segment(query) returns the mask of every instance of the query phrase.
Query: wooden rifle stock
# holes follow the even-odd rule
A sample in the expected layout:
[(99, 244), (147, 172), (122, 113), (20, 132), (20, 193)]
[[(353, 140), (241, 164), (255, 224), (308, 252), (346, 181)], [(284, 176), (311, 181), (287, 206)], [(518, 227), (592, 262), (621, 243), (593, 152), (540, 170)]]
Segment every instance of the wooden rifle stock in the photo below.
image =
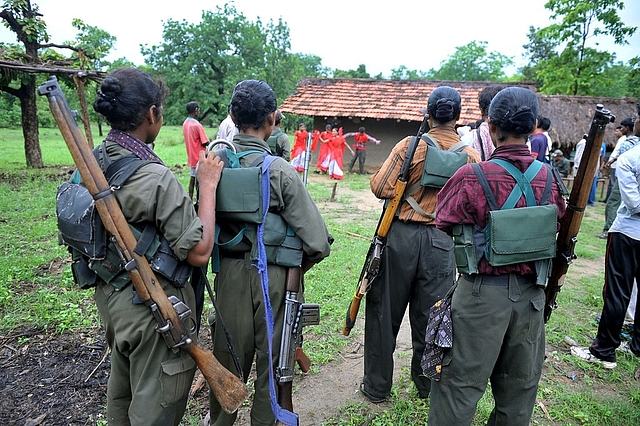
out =
[(223, 409), (229, 413), (235, 412), (249, 395), (249, 391), (243, 381), (220, 364), (211, 351), (200, 348), (190, 337), (190, 332), (179, 317), (158, 281), (146, 258), (133, 252), (137, 242), (99, 165), (73, 117), (66, 100), (54, 76), (38, 88), (39, 95), (46, 95), (53, 115), (72, 156), (85, 185), (95, 200), (95, 205), (107, 231), (114, 236), (127, 264), (127, 268), (138, 296), (149, 307), (156, 305), (165, 324), (159, 322), (157, 330), (169, 333), (172, 341), (176, 343), (172, 350), (182, 349), (192, 357), (209, 384), (212, 391)]
[(615, 117), (602, 105), (598, 103), (590, 128), (584, 150), (568, 201), (566, 213), (561, 220), (561, 224), (557, 239), (557, 249), (548, 283), (545, 289), (546, 302), (544, 312), (544, 323), (548, 321), (553, 310), (557, 308), (556, 298), (563, 285), (569, 266), (576, 257), (574, 250), (578, 234), (599, 161), (599, 155), (605, 130), (607, 124), (615, 121)]
[(345, 320), (342, 331), (343, 335), (348, 336), (355, 323), (362, 299), (368, 290), (371, 283), (378, 273), (380, 259), (386, 240), (387, 235), (397, 211), (401, 203), (406, 188), (410, 170), (410, 166), (416, 149), (428, 125), (428, 115), (425, 114), (417, 134), (410, 142), (404, 159), (398, 180), (396, 183), (394, 196), (389, 202), (383, 211), (366, 257), (353, 298), (348, 307)]

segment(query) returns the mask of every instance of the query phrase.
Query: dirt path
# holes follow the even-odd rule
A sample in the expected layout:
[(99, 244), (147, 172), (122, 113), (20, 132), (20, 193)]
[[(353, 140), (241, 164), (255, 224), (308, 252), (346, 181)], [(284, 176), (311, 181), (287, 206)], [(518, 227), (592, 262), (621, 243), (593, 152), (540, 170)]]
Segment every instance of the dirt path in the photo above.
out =
[[(359, 385), (362, 379), (363, 371), (363, 360), (364, 338), (360, 332), (358, 337), (354, 339), (354, 344), (345, 352), (339, 353), (337, 360), (322, 366), (318, 374), (302, 376), (299, 380), (293, 397), (294, 407), (299, 407), (300, 424), (313, 426), (318, 425), (331, 418), (338, 418), (340, 414), (339, 409), (347, 404), (364, 402), (368, 404), (372, 412), (391, 408), (391, 403), (372, 404), (359, 391)], [(407, 371), (410, 365), (412, 350), (408, 315), (405, 315), (398, 337), (396, 349), (394, 356), (394, 383), (397, 383), (397, 379)], [(356, 323), (357, 330), (363, 330), (364, 320), (359, 318)]]

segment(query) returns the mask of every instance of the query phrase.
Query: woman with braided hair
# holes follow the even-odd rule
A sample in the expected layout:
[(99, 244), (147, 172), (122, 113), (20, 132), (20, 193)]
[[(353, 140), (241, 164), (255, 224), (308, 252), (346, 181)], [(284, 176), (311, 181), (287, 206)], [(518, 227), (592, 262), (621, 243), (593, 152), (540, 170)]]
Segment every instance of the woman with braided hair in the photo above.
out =
[[(206, 266), (213, 247), (215, 231), (215, 195), (223, 164), (216, 156), (200, 151), (196, 173), (200, 188), (199, 209), (197, 213), (185, 189), (171, 171), (147, 145), (153, 143), (161, 128), (165, 90), (147, 74), (134, 68), (122, 68), (111, 72), (102, 83), (93, 107), (112, 126), (104, 142), (106, 155), (111, 162), (132, 154), (151, 163), (143, 165), (114, 193), (128, 223), (135, 225), (152, 224), (167, 242), (179, 262), (198, 267)], [(175, 353), (167, 346), (161, 334), (155, 330), (157, 323), (149, 308), (138, 298), (131, 281), (123, 283), (98, 279), (95, 292), (95, 298), (111, 353), (111, 370), (107, 390), (107, 420), (109, 425), (146, 426), (150, 425), (177, 426), (182, 419), (196, 366), (194, 360), (183, 351)], [(158, 273), (157, 277), (167, 296), (174, 296), (191, 308), (191, 319), (196, 322), (196, 296), (191, 283), (175, 283)], [(107, 160), (100, 152), (99, 162), (104, 171)]]
[[(538, 278), (536, 261), (495, 266), (489, 263), (484, 246), (489, 243), (483, 240), (485, 233), (481, 231), (481, 236), (474, 235), (476, 265), (477, 273), (461, 273), (451, 300), (451, 321), (454, 332), (452, 347), (444, 350), (439, 381), (432, 381), (429, 420), (429, 426), (462, 426), (471, 424), (477, 405), (490, 380), (495, 403), (488, 425), (528, 426), (536, 399), (536, 393), (544, 359), (545, 344), (543, 315), (545, 300), (544, 287)], [(489, 108), (489, 130), (496, 147), (488, 160), (475, 165), (464, 165), (450, 178), (437, 196), (436, 227), (451, 235), (455, 225), (469, 226), (473, 229), (484, 230), (489, 221), (490, 204), (485, 195), (485, 188), (493, 192), (498, 207), (503, 206), (516, 186), (516, 180), (508, 170), (516, 169), (523, 173), (535, 162), (526, 144), (528, 136), (535, 128), (538, 105), (536, 94), (525, 88), (509, 87), (500, 91), (493, 99)], [(549, 177), (552, 169), (535, 160), (537, 172), (530, 183), (537, 206), (545, 202), (556, 207), (559, 220), (567, 209), (557, 183)], [(517, 241), (526, 237), (528, 229), (512, 229), (513, 240)], [(523, 195), (518, 199), (514, 210), (529, 205)], [(483, 173), (487, 182), (479, 180)]]
[[(225, 320), (244, 378), (247, 382), (255, 357), (256, 375), (251, 415), (251, 425), (273, 425), (282, 413), (275, 401), (273, 381), (283, 330), (286, 288), (285, 281), (289, 268), (276, 258), (262, 258), (259, 239), (262, 233), (243, 221), (220, 220), (220, 241), (228, 241), (227, 236), (239, 235), (241, 229), (246, 229), (235, 246), (220, 247), (220, 267), (214, 283), (219, 316)], [(329, 234), (319, 210), (311, 198), (294, 167), (281, 157), (263, 157), (270, 152), (267, 141), (271, 134), (276, 118), (276, 100), (274, 92), (267, 83), (257, 80), (245, 80), (235, 85), (230, 104), (230, 113), (239, 130), (232, 140), (238, 154), (244, 155), (240, 160), (240, 167), (261, 164), (263, 175), (269, 178), (268, 211), (281, 217), (302, 242), (302, 266), (304, 271), (328, 256), (330, 251)], [(228, 347), (224, 330), (219, 326), (213, 331), (214, 355), (228, 369), (235, 371), (234, 358)], [(229, 426), (235, 422), (237, 414), (225, 413), (216, 399), (210, 396), (210, 425), (215, 426)], [(268, 218), (261, 229), (266, 231)], [(268, 195), (263, 186), (263, 197)]]

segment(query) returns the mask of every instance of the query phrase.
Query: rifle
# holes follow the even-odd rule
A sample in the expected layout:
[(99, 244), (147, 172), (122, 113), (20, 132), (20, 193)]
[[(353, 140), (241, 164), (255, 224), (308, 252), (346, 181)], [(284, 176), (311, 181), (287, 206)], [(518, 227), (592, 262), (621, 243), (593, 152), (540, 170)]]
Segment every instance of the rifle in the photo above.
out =
[(345, 321), (343, 325), (343, 335), (348, 336), (355, 323), (361, 300), (368, 290), (371, 283), (378, 274), (381, 258), (386, 242), (386, 237), (391, 225), (392, 221), (401, 202), (404, 194), (409, 176), (411, 162), (416, 149), (428, 125), (428, 114), (425, 114), (416, 136), (412, 138), (409, 144), (395, 188), (395, 194), (383, 210), (376, 232), (372, 240), (362, 269), (354, 296), (348, 307)]
[(561, 224), (557, 239), (557, 248), (549, 279), (545, 289), (545, 295), (546, 299), (544, 313), (544, 320), (546, 324), (552, 313), (557, 307), (556, 297), (563, 285), (569, 266), (577, 257), (574, 251), (579, 230), (593, 182), (606, 125), (615, 121), (615, 117), (606, 109), (601, 104), (597, 104), (586, 142), (583, 155), (576, 175), (573, 182), (573, 186), (568, 200), (566, 213), (561, 220)]
[(54, 75), (47, 81), (38, 88), (38, 94), (47, 96), (52, 113), (69, 149), (84, 183), (93, 198), (100, 217), (106, 229), (115, 239), (122, 254), (136, 291), (139, 297), (150, 309), (157, 322), (156, 331), (161, 333), (169, 348), (175, 352), (182, 349), (192, 357), (208, 382), (211, 389), (223, 409), (229, 413), (234, 413), (250, 393), (243, 381), (221, 365), (212, 352), (199, 347), (190, 337), (193, 327), (189, 328), (182, 320), (190, 315), (190, 308), (174, 296), (172, 301), (166, 296), (146, 258), (134, 252), (137, 242), (101, 169), (72, 115), (71, 111)]
[(278, 405), (293, 413), (292, 392), (292, 385), (294, 370), (294, 361), (298, 363), (301, 370), (306, 373), (310, 369), (311, 362), (302, 349), (302, 327), (309, 325), (319, 325), (320, 313), (319, 305), (302, 303), (297, 300), (301, 278), (301, 268), (288, 268), (286, 279), (286, 286), (285, 307), (282, 336), (278, 366), (276, 370), (276, 379), (278, 383)]
[[(309, 325), (319, 325), (320, 311), (318, 304), (302, 304), (297, 299), (302, 277), (302, 267), (293, 267), (288, 269), (285, 284), (286, 290), (282, 337), (278, 365), (275, 374), (279, 389), (278, 396), (278, 405), (293, 413), (292, 392), (292, 385), (294, 370), (294, 362), (297, 362), (301, 370), (305, 373), (309, 371), (311, 361), (302, 349), (302, 327)], [(310, 159), (310, 150), (312, 137), (309, 133), (306, 143), (306, 148), (303, 181), (306, 188)], [(276, 425), (282, 425), (279, 420)]]
[(309, 166), (310, 162), (310, 151), (312, 140), (312, 134), (310, 133), (309, 132), (308, 137), (306, 143), (305, 158), (304, 163), (303, 182), (306, 187), (307, 182)]

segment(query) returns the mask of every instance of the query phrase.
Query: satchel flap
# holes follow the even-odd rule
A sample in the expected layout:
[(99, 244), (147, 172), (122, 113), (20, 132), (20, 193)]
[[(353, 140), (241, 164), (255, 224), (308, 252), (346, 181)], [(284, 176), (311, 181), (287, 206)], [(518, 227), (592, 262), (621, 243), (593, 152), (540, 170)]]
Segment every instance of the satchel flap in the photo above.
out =
[(439, 150), (433, 147), (428, 147), (427, 150), (424, 164), (423, 173), (420, 184), (423, 186), (441, 188), (454, 173), (468, 161), (468, 156), (466, 152), (456, 152)]
[(261, 168), (257, 167), (249, 167), (247, 168), (224, 168), (217, 188), (216, 197), (216, 212), (229, 219), (239, 221), (244, 221), (250, 223), (261, 223), (263, 219), (262, 196), (262, 186), (261, 182), (262, 178)]
[(491, 249), (497, 254), (533, 253), (542, 251), (555, 250), (557, 227), (557, 207), (553, 205), (545, 205), (502, 210), (490, 211), (490, 233)]

